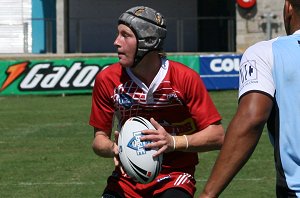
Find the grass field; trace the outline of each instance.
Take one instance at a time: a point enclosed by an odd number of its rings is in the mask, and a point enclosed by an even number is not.
[[[91,101],[91,95],[82,95],[80,96],[44,96],[0,97],[0,197],[6,198],[11,197],[33,198],[38,197],[82,197],[99,197],[106,183],[106,179],[113,169],[113,163],[111,159],[99,158],[92,152],[91,145],[93,137],[92,129],[88,124]],[[265,130],[257,148],[250,160],[220,197],[256,197],[274,197],[275,174],[274,170],[272,149]],[[237,91],[232,91],[209,92],[223,117],[223,123],[226,128],[235,111],[237,104]],[[200,163],[196,171],[197,189],[197,197],[207,178],[214,162],[217,152],[200,153]]]

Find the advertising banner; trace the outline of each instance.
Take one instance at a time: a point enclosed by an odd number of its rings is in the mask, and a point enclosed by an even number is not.
[[[0,61],[0,95],[25,95],[32,94],[30,95],[45,94],[70,94],[91,93],[95,77],[98,72],[106,66],[118,61],[117,57],[103,57],[99,58],[77,58],[55,59],[31,60],[20,60]]]
[[[43,94],[47,95],[64,94],[76,94],[91,93],[94,85],[94,80],[97,73],[107,66],[118,61],[118,57],[110,56],[109,57],[65,58],[58,59],[52,58],[47,59],[11,60],[0,60],[0,95],[36,95]],[[237,89],[238,87],[238,71],[241,55],[169,55],[168,59],[180,62],[191,68],[200,74],[208,90]]]
[[[202,79],[203,79],[205,85],[208,90],[217,90],[234,89],[238,89],[239,73],[239,66],[240,60],[242,55],[232,54],[233,55],[229,55],[225,54],[227,55],[200,55],[200,71],[199,71]]]
[[[171,55],[167,57],[170,60],[176,61],[186,65],[187,66],[191,68],[197,72],[199,72],[200,67],[199,56],[200,55]]]
[[[97,73],[107,66],[118,61],[118,57],[112,57],[86,58],[43,59],[35,60],[0,60],[0,95],[36,95],[43,94],[47,95],[60,94],[74,94],[91,93],[95,77]],[[198,72],[199,70],[199,55],[172,55],[167,58],[183,63],[187,65]]]

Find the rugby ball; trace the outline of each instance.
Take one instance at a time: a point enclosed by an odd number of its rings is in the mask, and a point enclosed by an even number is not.
[[[142,117],[131,117],[125,122],[120,131],[118,139],[119,157],[125,172],[132,178],[137,182],[145,184],[150,182],[154,180],[159,173],[161,169],[162,159],[162,155],[153,159],[152,155],[157,151],[152,149],[145,149],[144,146],[151,142],[147,141],[140,141],[140,137],[143,136],[142,130],[151,129],[155,129],[153,125],[146,119]]]

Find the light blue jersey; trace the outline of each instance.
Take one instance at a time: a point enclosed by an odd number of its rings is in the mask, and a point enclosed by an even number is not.
[[[300,197],[300,32],[299,30],[294,34],[289,36],[279,37],[275,39],[258,43],[246,50],[241,61],[240,72],[240,84],[239,97],[251,91],[263,92],[273,98],[274,102],[274,107],[268,122],[268,127],[272,143],[274,147],[277,176],[277,187],[286,189],[294,196]]]
[[[279,136],[274,139],[278,139],[279,149],[279,155],[288,187],[293,190],[298,192],[300,197],[300,130],[299,126],[300,120],[300,35],[293,35],[286,37],[281,37],[273,43],[274,64],[273,73],[273,77],[276,89],[275,97],[279,111]]]

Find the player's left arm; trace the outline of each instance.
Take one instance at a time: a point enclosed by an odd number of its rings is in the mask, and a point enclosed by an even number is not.
[[[223,143],[225,133],[223,127],[221,123],[221,117],[201,78],[198,73],[192,72],[186,78],[183,84],[183,89],[186,91],[184,99],[186,105],[189,109],[191,115],[197,127],[197,131],[191,134],[186,136],[187,138],[188,146],[187,151],[198,152],[203,152],[220,149]],[[181,150],[183,149],[179,148]]]
[[[187,147],[186,151],[203,152],[220,149],[223,143],[224,137],[224,129],[220,121],[217,122],[212,124],[201,130],[190,135],[187,135],[188,149]],[[185,148],[181,148],[182,151]]]
[[[173,136],[166,131],[158,122],[151,118],[150,120],[152,124],[157,130],[146,130],[142,132],[148,135],[141,137],[141,141],[150,140],[153,142],[144,147],[151,148],[159,148],[157,152],[155,153],[154,157],[158,156],[165,152],[177,151],[196,152],[202,152],[219,149],[222,145],[224,137],[224,130],[219,121],[215,123],[210,125],[202,130],[190,135]]]

